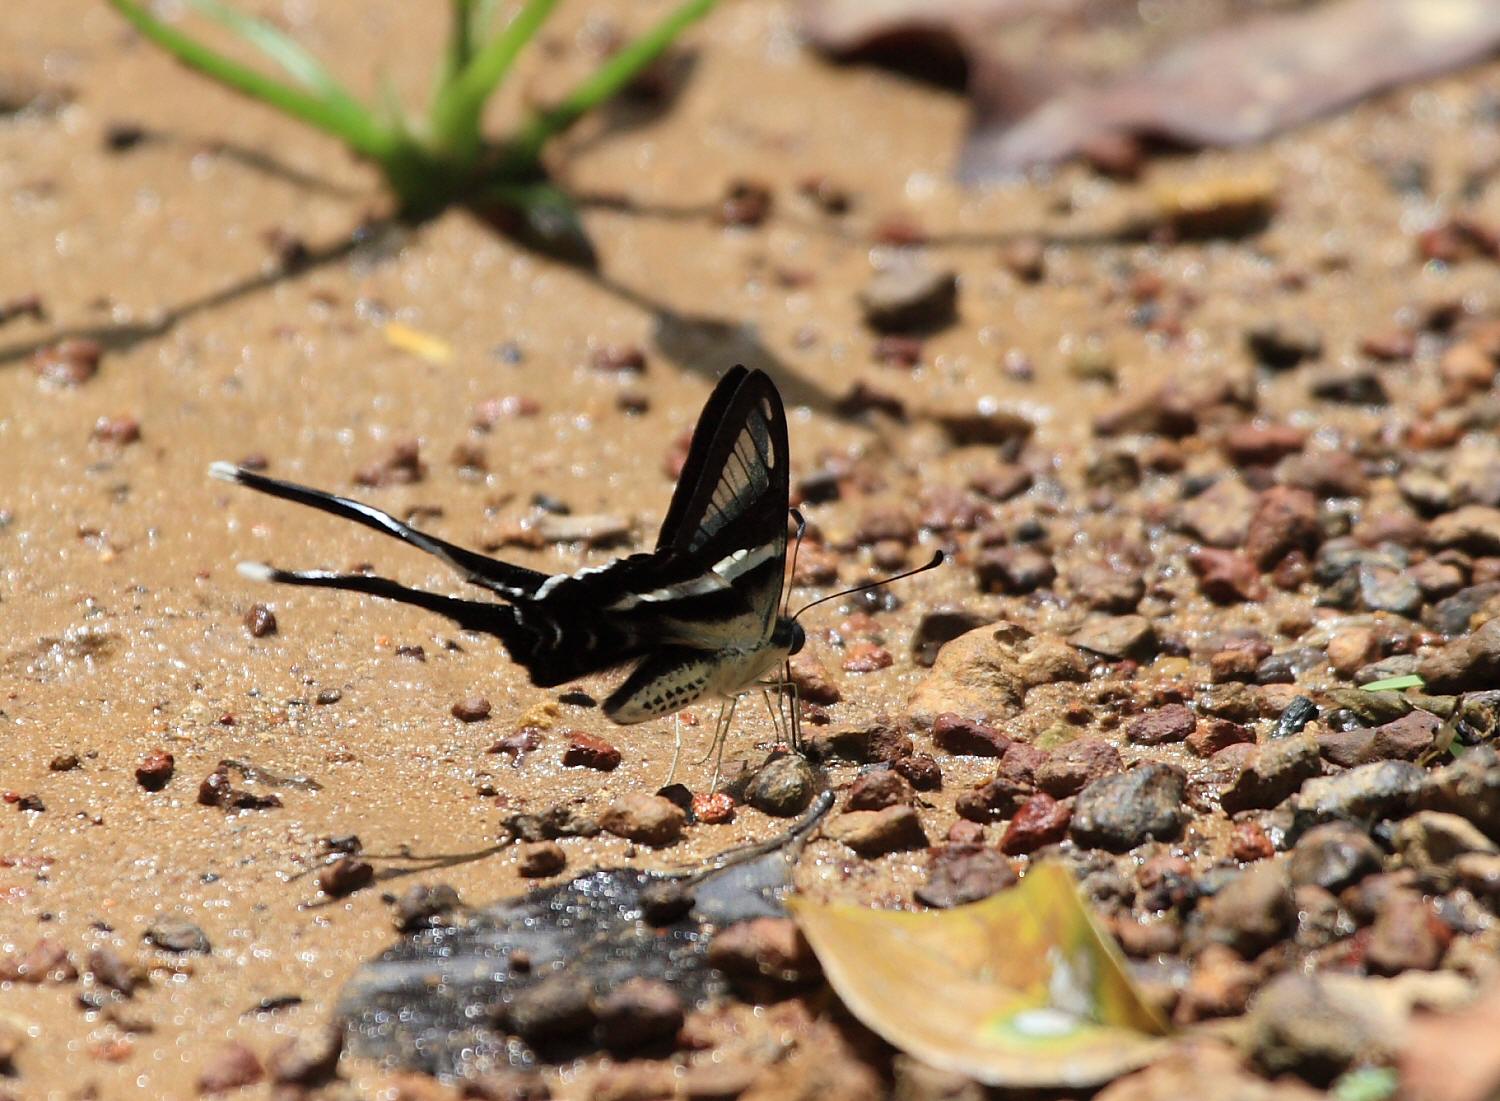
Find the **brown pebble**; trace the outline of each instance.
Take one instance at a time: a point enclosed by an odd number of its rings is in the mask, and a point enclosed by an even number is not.
[[[1415,891],[1395,890],[1381,903],[1372,927],[1365,958],[1370,972],[1380,975],[1394,975],[1413,970],[1433,970],[1439,965],[1453,933],[1427,901]]]
[[[664,980],[637,977],[627,979],[599,998],[594,1008],[597,1034],[602,1045],[612,1051],[623,1052],[673,1039],[684,1023],[685,1009],[681,996]]]
[[[600,824],[606,831],[624,839],[654,846],[672,845],[680,838],[686,822],[686,815],[683,810],[665,798],[637,791],[626,793],[615,800],[600,817]]]
[[[420,455],[420,443],[415,440],[396,441],[386,457],[358,470],[353,478],[358,485],[373,487],[414,484],[425,479],[428,470]]]
[[[768,186],[758,181],[734,180],[730,185],[719,209],[719,224],[730,227],[753,227],[762,224],[770,214],[773,206],[772,193]]]
[[[261,638],[276,633],[278,629],[276,614],[267,606],[260,603],[255,603],[246,614],[243,621],[246,629],[253,638]]]
[[[45,983],[70,983],[77,979],[78,972],[69,952],[63,944],[51,938],[43,937],[36,941],[32,948],[19,958],[13,956],[0,959],[0,981],[20,982],[35,985]]]
[[[265,1077],[265,1071],[258,1057],[245,1045],[236,1042],[227,1044],[212,1055],[201,1071],[197,1083],[199,1095],[213,1095],[227,1092],[258,1083]]]
[[[790,682],[796,687],[799,700],[825,706],[840,702],[842,697],[841,691],[811,647],[805,648],[790,658]]]
[[[530,397],[519,395],[507,395],[484,400],[475,406],[471,422],[473,427],[487,433],[498,423],[504,420],[536,416],[541,410],[540,403]]]
[[[1258,601],[1265,593],[1253,562],[1238,552],[1208,547],[1193,550],[1188,559],[1188,565],[1198,579],[1200,591],[1214,603],[1229,604],[1244,601]]]
[[[107,945],[99,945],[90,950],[87,961],[87,969],[95,982],[128,997],[132,995],[140,984],[141,975],[137,968],[130,965],[112,948]]]
[[[926,791],[938,790],[942,787],[943,779],[940,765],[933,757],[924,753],[916,753],[896,759],[891,765],[892,769],[904,778],[917,790]]]
[[[1270,858],[1274,853],[1274,846],[1262,827],[1256,823],[1246,821],[1235,824],[1230,836],[1230,853],[1233,859],[1242,862],[1251,862]]]
[[[861,810],[847,811],[827,822],[823,828],[825,836],[844,843],[861,856],[872,857],[882,854],[926,847],[927,839],[917,813],[911,805],[901,804],[878,810]]]
[[[873,672],[890,667],[894,662],[893,655],[886,649],[872,642],[866,641],[857,641],[850,645],[841,667],[847,672],[860,673]]]
[[[935,718],[932,725],[932,735],[935,745],[949,753],[964,756],[1002,757],[1013,744],[1011,739],[997,729],[979,721],[965,718],[953,712],[944,712]]]
[[[910,368],[918,366],[922,360],[924,343],[920,338],[907,335],[888,334],[877,339],[873,348],[872,356],[876,362],[884,365]]]
[[[1137,717],[1127,725],[1126,732],[1128,739],[1135,744],[1156,745],[1182,741],[1194,733],[1197,727],[1197,716],[1187,707],[1181,704],[1171,704],[1164,707]]]
[[[1247,556],[1263,568],[1269,568],[1292,550],[1310,551],[1315,548],[1321,537],[1317,499],[1309,491],[1285,486],[1273,486],[1261,495],[1251,521],[1249,534],[1244,549]]]
[[[1364,336],[1360,342],[1360,351],[1371,358],[1384,362],[1396,362],[1410,359],[1416,352],[1416,340],[1412,332],[1407,329],[1393,327]]]
[[[844,808],[851,810],[882,810],[888,807],[911,802],[914,796],[912,785],[898,773],[889,768],[863,773],[850,785]]]
[[[160,748],[146,754],[135,769],[136,782],[145,790],[155,792],[165,787],[173,775],[175,764],[173,755]]]
[[[117,446],[124,446],[137,442],[141,437],[140,422],[135,418],[127,414],[117,416],[101,416],[95,423],[91,431],[90,438],[97,441]]]
[[[32,358],[32,369],[44,385],[54,388],[73,387],[85,384],[96,375],[104,347],[97,341],[79,338],[71,338],[40,349]]]
[[[343,897],[367,886],[374,881],[374,868],[369,863],[350,856],[344,856],[321,869],[318,876],[319,886],[325,894],[334,897]]]
[[[46,319],[47,313],[42,297],[35,293],[27,293],[0,302],[0,325],[20,317],[29,317],[34,320],[42,321]]]
[[[827,177],[820,174],[814,174],[801,179],[797,186],[798,193],[815,204],[826,214],[839,215],[846,213],[852,205],[852,200],[847,190],[830,181]]]
[[[644,351],[636,345],[610,345],[593,349],[590,359],[590,364],[594,369],[611,373],[641,374],[645,371],[647,363]]]
[[[958,818],[950,827],[947,834],[947,840],[951,845],[962,846],[978,846],[984,844],[985,832],[984,826],[979,823]]]
[[[456,889],[449,884],[414,884],[396,900],[393,922],[398,931],[407,932],[435,928],[448,924],[447,915],[462,906],[462,901]]]
[[[266,1068],[272,1080],[281,1086],[314,1087],[328,1083],[334,1078],[344,1042],[343,1027],[321,1027],[288,1038],[271,1052],[266,1061]],[[284,1096],[278,1093],[272,1096],[278,1101]],[[292,1101],[291,1095],[287,1095],[286,1101]],[[299,1090],[295,1097],[303,1096]]]
[[[564,752],[562,760],[563,765],[570,767],[585,767],[603,771],[612,771],[621,763],[622,755],[616,747],[603,739],[581,731],[572,731],[570,735],[570,741]]]
[[[1001,250],[999,259],[1001,264],[1021,281],[1025,283],[1039,283],[1045,274],[1045,245],[1038,237],[1022,237],[1006,244]]]
[[[1245,743],[1255,743],[1256,736],[1253,730],[1225,719],[1215,718],[1204,724],[1200,724],[1197,728],[1187,739],[1187,744],[1192,751],[1202,757],[1211,757],[1228,746]]]
[[[470,723],[481,721],[486,719],[490,716],[492,708],[489,700],[481,696],[466,697],[451,706],[451,714],[460,721]]]
[[[1035,781],[1038,788],[1058,799],[1076,794],[1085,787],[1106,776],[1119,772],[1124,767],[1119,752],[1113,745],[1099,738],[1083,737],[1065,744],[1050,754],[1035,770]]]
[[[983,496],[997,502],[1004,502],[1027,491],[1033,483],[1033,476],[1029,470],[1014,464],[1003,464],[973,477],[969,483],[969,487]]]
[[[80,768],[80,758],[75,754],[63,754],[53,757],[49,763],[49,770],[56,772],[66,772]]]
[[[715,934],[709,946],[708,962],[723,972],[737,989],[751,997],[769,992],[780,993],[820,977],[821,971],[816,958],[794,921],[789,918],[767,917],[733,924]]]
[[[543,878],[558,874],[566,865],[566,852],[554,841],[539,841],[522,846],[517,868],[520,875],[529,878]]]
[[[456,444],[450,455],[450,465],[464,471],[482,472],[487,469],[487,458],[484,448],[479,444],[471,440],[464,440]]]
[[[927,881],[913,892],[916,899],[926,905],[940,909],[963,905],[986,898],[1013,885],[1017,879],[1016,873],[1004,856],[995,849],[978,846],[946,845],[933,850],[929,866]]]
[[[1272,465],[1284,457],[1301,451],[1307,440],[1307,432],[1290,426],[1248,423],[1234,426],[1227,434],[1224,441],[1224,450],[1237,465]]]

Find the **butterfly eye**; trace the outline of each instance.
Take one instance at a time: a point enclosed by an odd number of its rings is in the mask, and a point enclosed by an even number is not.
[[[793,621],[791,627],[791,637],[788,652],[789,655],[794,655],[800,652],[804,645],[806,640],[805,632],[799,623]]]

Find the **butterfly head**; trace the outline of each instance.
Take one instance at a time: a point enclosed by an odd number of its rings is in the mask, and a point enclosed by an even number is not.
[[[797,654],[804,646],[806,639],[804,630],[794,618],[783,616],[778,618],[771,635],[771,644],[774,648],[784,650],[788,656]]]

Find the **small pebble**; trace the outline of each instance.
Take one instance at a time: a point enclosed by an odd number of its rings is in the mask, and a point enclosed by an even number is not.
[[[148,791],[154,792],[162,790],[170,780],[174,772],[175,766],[173,755],[161,749],[156,749],[145,755],[135,769],[135,775],[138,785]]]
[[[744,799],[750,805],[766,814],[778,817],[791,817],[802,812],[811,802],[817,786],[817,778],[810,764],[798,754],[785,754],[771,758],[751,779],[745,788]]]
[[[858,294],[866,325],[876,330],[897,332],[930,330],[949,324],[956,318],[958,284],[956,273],[950,270],[934,271],[919,267],[902,265],[877,273]]]
[[[563,765],[570,767],[584,767],[602,771],[611,771],[618,767],[622,759],[621,753],[615,746],[601,738],[581,731],[574,731],[569,734],[570,740],[562,758]]]
[[[265,1076],[265,1070],[256,1054],[241,1043],[229,1043],[219,1048],[204,1065],[200,1072],[197,1083],[198,1094],[208,1096],[231,1092],[262,1081]]]
[[[374,867],[367,862],[351,856],[344,856],[319,870],[318,881],[321,891],[332,897],[344,897],[369,885],[374,881]]]
[[[32,369],[44,386],[55,389],[76,387],[85,384],[96,376],[104,347],[96,341],[79,338],[71,338],[43,348],[36,352],[32,360]]]
[[[264,604],[256,603],[249,609],[244,618],[244,625],[249,634],[255,638],[262,638],[277,632],[278,628],[276,614]]]
[[[164,951],[185,954],[205,954],[211,951],[210,943],[205,933],[197,926],[179,917],[167,916],[155,920],[147,929],[143,939],[153,946]]]
[[[625,839],[656,847],[670,845],[679,840],[686,822],[686,815],[683,810],[665,798],[641,792],[629,792],[614,800],[599,819],[603,830]]]
[[[466,723],[472,723],[487,719],[491,713],[491,705],[489,700],[481,696],[476,696],[463,699],[453,704],[451,710],[452,715],[459,720]]]

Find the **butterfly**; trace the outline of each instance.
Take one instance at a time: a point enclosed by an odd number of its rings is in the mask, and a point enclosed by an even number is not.
[[[654,549],[567,573],[548,574],[483,555],[418,530],[369,505],[221,462],[210,466],[211,476],[336,515],[392,536],[445,562],[490,599],[466,599],[415,589],[373,574],[281,569],[259,563],[240,563],[239,572],[251,579],[364,593],[427,609],[468,630],[495,636],[538,687],[552,687],[634,662],[627,676],[603,702],[603,713],[616,723],[632,724],[673,714],[705,697],[724,698],[732,718],[733,701],[804,647],[804,628],[782,608],[788,540],[789,488],[788,425],[782,398],[768,375],[736,365],[720,379],[703,409]],[[719,742],[729,720],[721,710]]]

